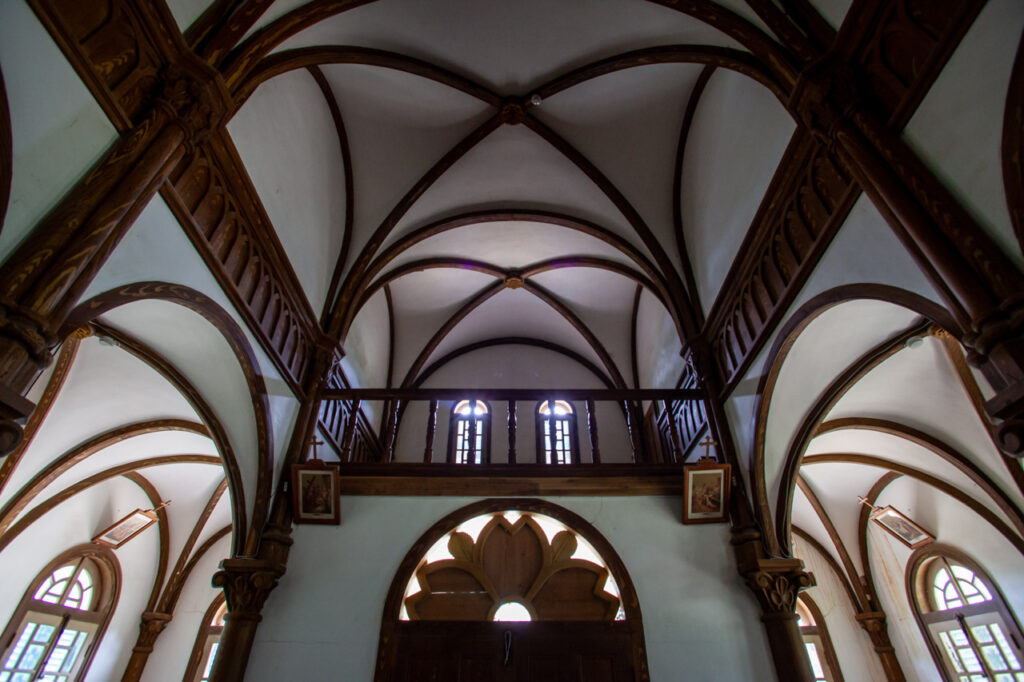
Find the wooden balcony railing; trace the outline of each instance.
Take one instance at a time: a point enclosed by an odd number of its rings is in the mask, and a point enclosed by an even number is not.
[[[340,388],[324,391],[321,409],[321,428],[332,442],[342,463],[376,463],[417,462],[438,464],[447,462],[446,448],[436,445],[438,413],[463,400],[482,401],[490,405],[491,453],[501,453],[502,447],[500,432],[505,431],[505,465],[538,464],[543,458],[522,443],[520,405],[527,405],[532,419],[536,405],[549,400],[565,401],[576,406],[577,431],[580,440],[589,443],[588,457],[575,463],[601,464],[609,444],[616,450],[610,460],[619,463],[646,464],[678,464],[683,462],[704,422],[703,392],[697,389],[641,389],[637,390],[591,389],[351,389]],[[621,440],[622,420],[611,429],[616,439],[601,444],[601,435],[606,431],[599,422],[597,405],[611,402],[621,409],[625,425],[625,438]],[[369,403],[383,404],[384,415],[380,437],[367,433],[360,420],[353,418]],[[656,434],[645,434],[641,417],[643,405],[657,402]],[[422,456],[412,459],[408,442],[403,449],[406,457],[396,458],[396,438],[415,438],[422,444]],[[409,407],[417,403],[426,403],[426,414],[421,430],[406,422],[411,414]],[[650,442],[653,435],[659,443]]]

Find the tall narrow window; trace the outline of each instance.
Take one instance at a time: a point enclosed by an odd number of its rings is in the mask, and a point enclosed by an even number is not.
[[[213,666],[218,650],[220,638],[223,631],[227,609],[223,594],[221,594],[213,602],[205,614],[186,671],[185,680],[191,682],[208,682],[211,677]]]
[[[941,550],[912,564],[914,572],[914,599],[921,624],[927,635],[934,656],[947,680],[959,682],[1024,682],[1024,653],[1021,648],[1024,643],[1019,625],[992,580],[984,575],[981,568],[963,556]]]
[[[449,432],[448,462],[458,464],[482,464],[489,462],[490,430],[490,414],[487,405],[482,401],[463,400],[456,404],[452,411]]]
[[[798,618],[798,623],[814,676],[815,682],[842,682],[842,678],[831,641],[823,619],[817,607],[811,599],[805,595],[801,595],[796,602],[796,611]]]
[[[82,678],[111,613],[116,598],[118,577],[115,561],[109,551],[90,547],[64,554],[44,569],[26,593],[3,634],[5,646],[1,660],[0,682],[72,682]]]
[[[576,416],[570,403],[560,400],[548,400],[539,404],[537,411],[537,455],[539,463],[550,464],[570,464],[579,462]]]

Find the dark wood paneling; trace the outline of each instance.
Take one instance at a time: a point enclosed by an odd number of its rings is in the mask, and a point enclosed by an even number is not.
[[[198,250],[261,344],[296,393],[301,394],[301,385],[319,337],[316,318],[286,257],[283,249],[227,133],[222,130],[214,134],[208,144],[199,148],[173,172],[162,193]]]
[[[682,495],[682,467],[674,465],[613,464],[546,465],[514,464],[465,465],[415,462],[379,464],[341,464],[341,493],[353,495],[467,495],[478,496],[501,495],[563,495],[578,496],[601,495]]]

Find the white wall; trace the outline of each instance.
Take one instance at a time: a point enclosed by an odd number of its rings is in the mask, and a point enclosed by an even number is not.
[[[341,526],[297,526],[287,574],[267,601],[248,668],[247,680],[334,679],[359,682],[372,680],[384,602],[397,568],[412,544],[439,518],[472,502],[475,498],[343,497]],[[774,679],[773,667],[755,601],[736,571],[725,525],[684,526],[680,523],[681,501],[678,497],[620,497],[612,498],[554,498],[550,500],[582,516],[604,535],[621,557],[635,585],[642,614],[652,682],[678,682],[683,669],[687,679],[725,682]]]
[[[793,553],[804,561],[805,569],[813,573],[816,580],[816,586],[804,591],[819,608],[832,642],[843,678],[851,682],[882,681],[886,679],[879,659],[872,646],[868,635],[855,620],[855,612],[839,576],[821,554],[797,537]]]

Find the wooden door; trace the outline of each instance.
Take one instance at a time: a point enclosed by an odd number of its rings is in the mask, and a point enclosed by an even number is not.
[[[624,623],[550,622],[515,623],[418,621],[401,623],[397,627],[393,682],[633,682],[637,679],[633,663],[633,638],[630,630]]]

